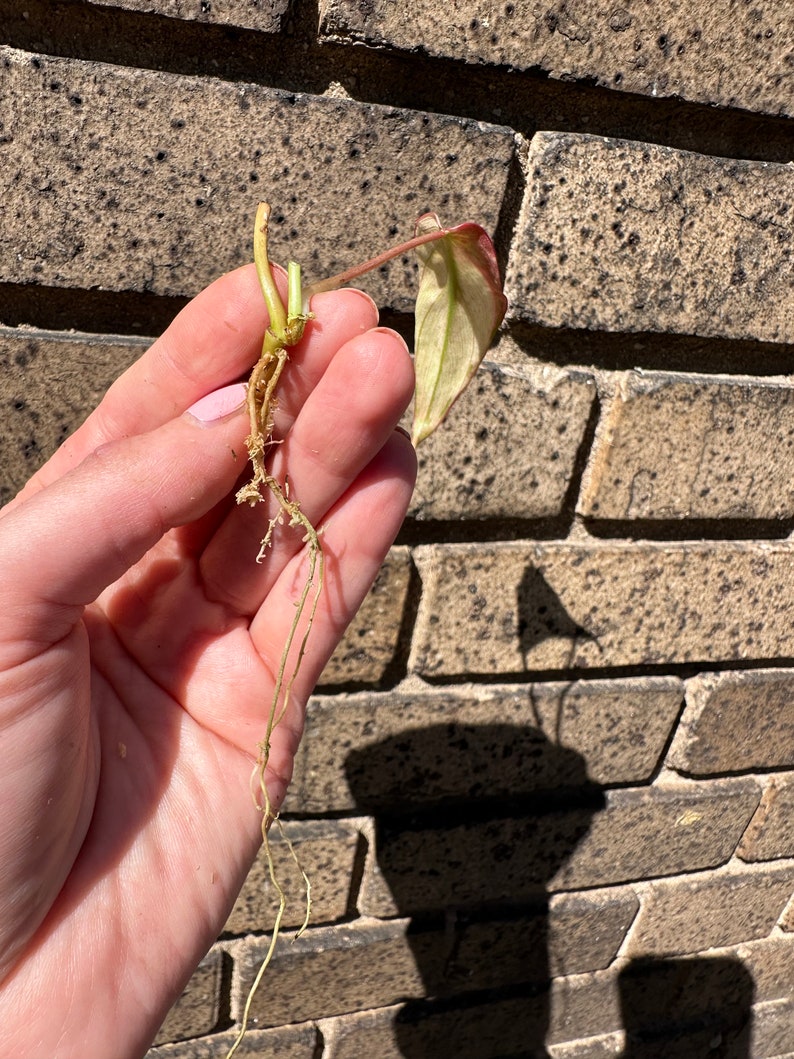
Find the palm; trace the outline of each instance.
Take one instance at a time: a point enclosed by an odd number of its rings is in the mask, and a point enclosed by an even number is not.
[[[78,1055],[138,1055],[144,1050],[172,1000],[221,927],[259,844],[260,823],[248,786],[258,743],[264,733],[276,669],[305,574],[306,557],[299,533],[283,526],[264,564],[253,563],[268,507],[236,508],[229,499],[237,472],[227,453],[241,449],[247,423],[237,417],[213,429],[213,448],[191,455],[162,453],[163,465],[137,473],[131,458],[119,505],[144,495],[154,470],[164,507],[182,493],[189,514],[172,516],[185,525],[147,540],[108,546],[110,575],[103,590],[46,646],[9,667],[0,686],[0,722],[24,703],[29,712],[3,743],[12,761],[0,798],[30,826],[8,830],[4,871],[8,897],[0,889],[0,1011],[17,1054]],[[276,456],[312,522],[326,524],[327,582],[293,695],[272,740],[267,787],[275,806],[282,800],[300,734],[306,697],[373,577],[405,511],[412,471],[403,442],[391,433],[410,392],[404,357],[396,357],[374,396],[327,437],[345,379],[334,377],[340,356],[361,356],[370,309],[347,293],[298,352],[294,388],[285,392],[281,427],[287,435]],[[92,451],[131,393],[123,378],[97,413],[43,471],[0,525],[35,550],[30,567],[50,585],[63,569],[63,553],[43,572],[52,543],[34,538],[24,515],[44,507],[49,490],[68,497],[66,470]],[[200,384],[176,378],[186,391],[181,400],[168,389],[171,416],[242,370],[232,361]],[[255,344],[263,324],[250,271],[221,280],[225,302],[232,282],[247,293],[244,321]],[[129,410],[119,435],[156,429],[166,416],[152,402]],[[129,373],[133,387],[157,374],[152,352]],[[64,967],[74,971],[46,1009],[30,1000],[64,977]],[[348,542],[362,518],[372,530],[367,541]],[[185,319],[166,349],[171,372]],[[78,982],[88,966],[102,998]],[[252,350],[238,337],[239,359],[250,364]],[[192,511],[207,478],[208,496]],[[324,470],[317,451],[325,452],[332,471]],[[0,641],[13,642],[14,624]],[[79,588],[63,590],[70,602]]]

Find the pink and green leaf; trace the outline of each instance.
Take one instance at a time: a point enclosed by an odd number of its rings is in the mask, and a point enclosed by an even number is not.
[[[416,446],[437,428],[472,378],[485,355],[506,312],[507,301],[503,293],[493,244],[484,229],[474,223],[466,223],[451,229],[443,229],[436,214],[426,214],[417,220],[416,235],[420,237],[435,232],[444,233],[417,246],[416,251],[423,265],[415,311],[415,357],[416,391],[412,441]]]

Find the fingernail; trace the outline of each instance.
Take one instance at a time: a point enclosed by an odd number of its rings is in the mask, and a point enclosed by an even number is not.
[[[235,383],[211,392],[188,408],[186,413],[202,423],[210,423],[218,421],[242,409],[245,403],[246,388],[244,383]]]

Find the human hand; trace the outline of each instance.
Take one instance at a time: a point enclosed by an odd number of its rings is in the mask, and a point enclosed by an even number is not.
[[[234,506],[233,489],[245,470],[246,415],[239,383],[257,357],[267,317],[252,265],[221,278],[186,307],[162,338],[112,386],[98,408],[0,515],[0,806],[0,1015],[4,1055],[18,1059],[120,1059],[143,1054],[190,974],[221,929],[262,838],[248,783],[306,563],[300,532],[283,526],[261,566],[254,562],[272,507],[269,501],[252,508]],[[365,295],[348,290],[315,296],[312,320],[282,379],[273,470],[323,534],[325,586],[288,711],[272,736],[267,788],[276,811],[284,796],[301,732],[306,698],[370,585],[404,517],[416,472],[412,448],[396,425],[411,395],[414,374],[404,344],[394,333],[378,328],[375,307]]]

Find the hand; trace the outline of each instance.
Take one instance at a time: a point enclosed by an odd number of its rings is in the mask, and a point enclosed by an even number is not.
[[[221,929],[260,844],[260,822],[248,787],[258,742],[263,736],[276,671],[307,565],[300,531],[281,525],[263,564],[254,561],[273,506],[236,507],[234,489],[247,470],[244,441],[248,427],[240,380],[257,358],[267,318],[252,265],[221,278],[187,306],[160,340],[113,385],[98,408],[0,515],[0,984],[0,1019],[5,1057],[117,1059],[143,1054],[190,974]],[[321,534],[326,561],[325,587],[287,713],[273,735],[267,786],[275,809],[284,797],[310,691],[370,585],[405,515],[416,466],[409,441],[395,426],[410,398],[414,374],[403,342],[377,325],[376,309],[366,296],[349,290],[315,296],[312,321],[281,379],[274,470]]]

